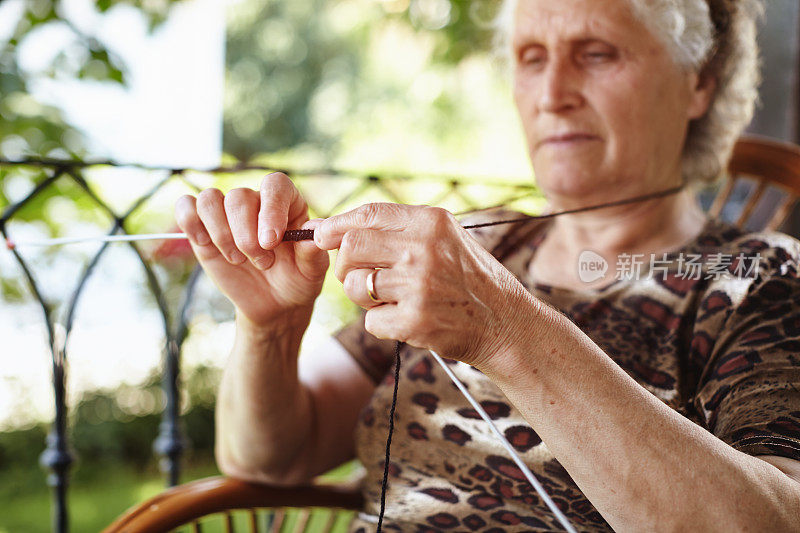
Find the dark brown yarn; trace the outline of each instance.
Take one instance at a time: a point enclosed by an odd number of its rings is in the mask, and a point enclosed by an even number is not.
[[[678,193],[685,187],[685,183],[668,189],[625,199],[552,213],[543,215],[528,215],[521,217],[510,219],[462,226],[465,229],[473,229],[501,225],[519,223],[534,220],[543,220],[569,214],[573,214],[592,211],[604,208],[613,207],[630,204],[667,196]],[[284,231],[283,242],[294,242],[314,239],[314,229],[295,229]]]
[[[389,414],[389,425],[385,450],[384,469],[381,488],[380,507],[377,529],[378,533],[382,532],[382,526],[385,510],[385,504],[386,492],[388,485],[388,479],[390,463],[390,450],[394,427],[394,418],[397,402],[398,386],[400,375],[400,369],[401,363],[400,352],[403,342],[397,341],[395,345],[395,363],[394,380],[392,401]]]
[[[283,237],[282,242],[294,242],[314,239],[314,229],[295,229],[293,230],[286,230]]]
[[[676,194],[684,188],[685,182],[681,185],[665,190],[625,199],[579,208],[572,209],[544,215],[528,216],[505,220],[475,224],[463,226],[466,229],[474,229],[499,225],[524,222],[532,220],[543,220],[553,218],[564,215],[582,213],[609,207],[613,207],[635,203]]]

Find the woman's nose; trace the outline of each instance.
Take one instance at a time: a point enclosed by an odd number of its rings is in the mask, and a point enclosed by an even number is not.
[[[542,73],[538,106],[541,112],[554,113],[562,113],[580,107],[584,102],[577,68],[567,60],[554,58],[548,62]]]

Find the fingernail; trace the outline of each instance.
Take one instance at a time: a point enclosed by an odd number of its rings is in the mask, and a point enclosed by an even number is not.
[[[273,244],[277,241],[278,237],[276,230],[262,229],[259,234],[259,238],[261,246],[268,246]]]
[[[230,261],[236,264],[240,264],[246,260],[246,258],[240,251],[236,250],[235,250],[230,253]]]

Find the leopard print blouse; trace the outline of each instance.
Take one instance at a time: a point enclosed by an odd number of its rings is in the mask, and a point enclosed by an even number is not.
[[[539,284],[528,276],[529,265],[550,223],[537,221],[517,225],[513,230],[492,226],[475,235],[533,294],[563,312],[640,384],[672,408],[737,449],[752,455],[779,455],[800,460],[800,242],[778,232],[748,233],[709,219],[698,236],[680,250],[667,255],[671,265],[657,275],[641,276],[638,281],[618,279],[604,288],[567,290]],[[536,531],[561,530],[554,517],[482,421],[426,351],[406,346],[401,352],[402,363],[384,528],[399,531]],[[458,361],[448,363],[486,410],[578,531],[611,531],[609,525],[500,390],[480,372]],[[367,470],[363,492],[367,504],[350,529],[371,532],[376,526],[393,381],[393,342],[376,339],[364,330],[363,320],[344,328],[336,337],[378,385],[368,405],[362,410],[356,433],[356,454]],[[758,271],[734,278],[738,257],[757,257]],[[678,256],[702,256],[702,270],[688,275]],[[706,260],[720,255],[733,259],[723,270]],[[488,213],[487,219],[505,219],[509,213]]]

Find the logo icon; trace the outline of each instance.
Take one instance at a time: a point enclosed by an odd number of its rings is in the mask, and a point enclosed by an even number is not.
[[[608,262],[600,255],[590,250],[586,250],[580,253],[578,263],[578,275],[580,280],[585,283],[591,283],[603,277],[608,270]]]

